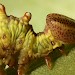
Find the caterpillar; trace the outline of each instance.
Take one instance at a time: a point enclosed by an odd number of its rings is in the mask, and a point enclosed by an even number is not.
[[[22,75],[26,74],[27,71],[29,67],[30,61],[34,60],[35,58],[39,58],[44,57],[47,65],[50,69],[51,67],[51,62],[50,64],[51,59],[48,55],[55,49],[57,48],[63,53],[65,52],[62,49],[64,44],[71,44],[75,43],[75,20],[72,19],[66,16],[59,14],[54,13],[50,14],[48,14],[46,20],[46,24],[45,28],[43,32],[35,33],[31,24],[29,24],[29,22],[31,18],[31,16],[32,16],[30,12],[26,12],[23,17],[18,18],[13,16],[14,15],[7,16],[4,5],[0,4],[0,61],[1,59],[0,68],[0,75],[5,75],[4,69],[6,69],[2,67],[3,64],[8,65],[8,66],[13,68],[14,67],[15,69],[16,64],[18,68],[17,71],[17,75]]]

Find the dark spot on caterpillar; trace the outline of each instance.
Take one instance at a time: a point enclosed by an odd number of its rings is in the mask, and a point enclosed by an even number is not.
[[[51,43],[54,47],[55,43],[54,40],[53,42],[52,40]]]
[[[20,44],[24,43],[23,42],[20,38],[19,43]]]
[[[6,38],[6,34],[3,34],[3,37],[1,38],[5,39]]]

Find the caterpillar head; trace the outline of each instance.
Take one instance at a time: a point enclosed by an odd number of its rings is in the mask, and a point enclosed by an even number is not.
[[[46,33],[49,29],[50,30],[52,34],[55,38],[57,40],[59,40],[63,42],[64,43],[71,44],[75,43],[75,20],[72,19],[63,15],[58,14],[54,13],[52,14],[48,14],[46,20],[46,25],[47,23],[45,31]]]

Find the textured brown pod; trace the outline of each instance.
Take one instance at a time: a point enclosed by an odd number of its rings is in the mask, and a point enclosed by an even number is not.
[[[72,19],[66,16],[60,14],[52,13],[53,14],[48,14],[46,20],[46,22],[47,26],[46,24],[45,33],[47,30],[51,30],[52,34],[55,38],[57,40],[63,41],[64,43],[71,44],[75,43],[75,20]]]

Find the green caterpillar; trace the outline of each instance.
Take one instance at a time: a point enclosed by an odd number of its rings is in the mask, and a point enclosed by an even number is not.
[[[31,61],[36,58],[45,57],[46,64],[50,69],[51,65],[49,61],[50,61],[50,58],[48,57],[49,53],[50,53],[54,50],[53,49],[59,48],[60,50],[63,45],[64,44],[70,44],[75,43],[75,28],[74,23],[75,25],[75,20],[74,20],[63,15],[57,14],[53,13],[55,14],[50,14],[47,16],[46,23],[47,21],[46,26],[43,32],[37,33],[34,32],[32,25],[29,24],[29,22],[31,18],[31,13],[27,12],[25,13],[23,17],[19,18],[12,16],[13,15],[7,16],[7,15],[5,11],[5,7],[1,4],[0,5],[0,61],[1,59],[0,68],[0,73],[1,75],[5,75],[5,72],[3,70],[2,64],[8,65],[10,67],[15,67],[17,64],[18,68],[17,73],[19,75],[23,75],[27,72],[29,65],[30,61]]]

